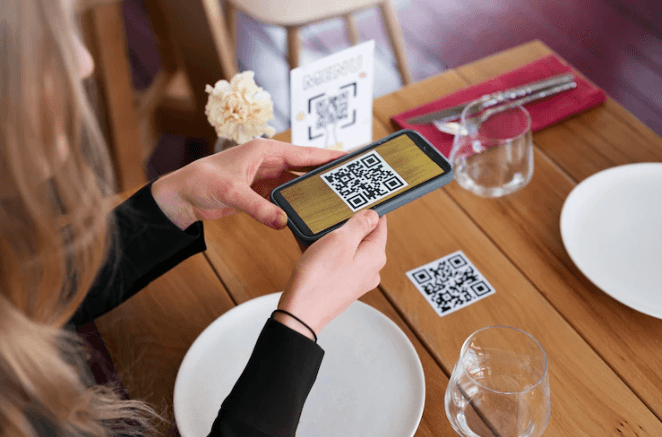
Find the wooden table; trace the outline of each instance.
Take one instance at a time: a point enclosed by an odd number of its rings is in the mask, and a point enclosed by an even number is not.
[[[417,350],[426,374],[426,407],[416,436],[455,436],[445,415],[443,400],[449,376],[465,338],[478,328],[496,324],[513,325],[534,335],[546,349],[549,358],[552,407],[551,419],[544,436],[662,436],[662,351],[662,321],[636,312],[599,291],[574,265],[563,247],[559,227],[560,210],[567,195],[583,179],[601,170],[626,163],[662,161],[662,139],[610,98],[604,105],[535,134],[535,174],[527,188],[501,199],[490,200],[476,197],[453,183],[389,214],[388,262],[382,273],[382,284],[362,299],[387,315],[403,329]],[[229,309],[252,298],[282,290],[300,252],[289,231],[275,231],[259,225],[244,214],[205,224],[208,250],[187,260],[117,309],[98,320],[98,326],[122,378],[133,397],[142,397],[163,407],[170,406],[176,372],[189,345],[210,322]],[[549,54],[550,50],[540,42],[533,42],[440,74],[374,101],[373,135],[376,140],[394,131],[388,117]],[[440,319],[406,277],[404,272],[461,249],[497,290],[496,294]],[[280,135],[280,139],[289,140],[288,132]],[[408,225],[415,216],[417,226]]]

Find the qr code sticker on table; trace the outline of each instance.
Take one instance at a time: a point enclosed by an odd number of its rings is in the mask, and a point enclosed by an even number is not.
[[[406,182],[376,151],[372,151],[327,172],[320,175],[322,179],[343,201],[353,212],[375,203],[381,199],[407,186]]]
[[[484,277],[468,259],[462,251],[458,251],[449,255],[407,272],[406,275],[433,308],[439,316],[445,316],[495,293],[495,289]]]

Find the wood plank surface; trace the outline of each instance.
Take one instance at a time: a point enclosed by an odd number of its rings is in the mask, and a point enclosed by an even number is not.
[[[567,253],[561,240],[559,220],[563,203],[574,186],[573,182],[559,172],[557,167],[541,153],[535,152],[534,178],[526,188],[503,199],[493,200],[478,199],[453,182],[446,191],[505,254],[607,363],[659,417],[662,412],[662,379],[658,370],[662,364],[662,359],[656,346],[662,336],[662,321],[635,311],[621,304],[598,289],[577,269]]]
[[[662,161],[662,139],[610,98],[605,105],[534,134],[534,142],[537,148],[533,181],[526,189],[500,200],[481,201],[454,184],[448,188],[449,193],[502,250],[636,393],[642,398],[658,417],[662,417],[662,378],[656,370],[662,367],[662,357],[654,346],[662,336],[662,321],[636,312],[614,300],[594,286],[576,267],[565,250],[561,237],[559,220],[564,201],[577,182],[603,169],[628,163]],[[480,61],[457,69],[458,73],[472,83],[481,81],[512,67],[511,58],[519,62],[530,62],[551,52],[540,43],[536,42],[509,51],[501,57],[493,56],[490,63]]]
[[[388,263],[382,272],[381,289],[372,291],[361,299],[381,311],[401,327],[416,348],[426,373],[426,405],[417,436],[455,435],[444,413],[444,393],[463,340],[476,329],[495,324],[512,325],[533,334],[545,348],[549,357],[552,411],[545,436],[662,436],[662,379],[659,375],[662,359],[656,352],[662,332],[662,321],[630,310],[603,293],[578,271],[565,251],[560,237],[559,216],[564,200],[577,182],[604,168],[623,163],[662,159],[662,140],[611,99],[605,105],[535,134],[535,170],[533,179],[525,189],[500,199],[479,199],[453,183],[389,213]],[[301,253],[289,230],[271,230],[242,213],[205,224],[207,253],[194,256],[148,286],[145,290],[96,322],[119,373],[132,396],[148,400],[164,410],[171,408],[175,374],[190,344],[210,322],[236,304],[283,289]],[[533,42],[404,88],[374,101],[373,139],[380,139],[395,130],[388,117],[551,53],[541,42]],[[441,319],[406,277],[404,272],[461,249],[497,290],[495,294]],[[275,136],[282,141],[290,141],[289,131]]]
[[[509,259],[597,352],[607,363],[660,418],[662,381],[656,371],[662,363],[656,347],[662,332],[662,321],[638,313],[618,303],[592,285],[576,268],[565,251],[560,237],[559,218],[563,202],[575,184],[572,175],[580,179],[609,166],[616,155],[623,162],[647,159],[649,153],[655,154],[658,137],[612,101],[602,107],[534,135],[536,146],[534,179],[524,190],[502,199],[488,200],[475,197],[455,184],[450,184],[445,190],[466,214],[461,220],[476,223],[470,233],[487,234],[490,245],[496,245]],[[534,42],[457,69],[455,73],[468,83],[485,79],[550,53],[540,42]],[[570,153],[566,140],[578,142],[587,132],[598,130],[605,137],[629,131],[632,135],[619,144],[610,143],[616,150],[594,163],[593,155],[586,157],[575,151],[575,157],[554,162],[547,153],[555,147]],[[383,120],[414,106],[407,96],[423,92],[414,85],[398,99],[378,99],[375,103],[375,115]],[[453,88],[455,79],[447,73],[429,80],[426,86],[435,89],[443,88],[447,79]],[[568,131],[567,125],[590,123],[591,120],[601,120],[598,128]],[[420,265],[458,249],[449,249],[416,264]],[[641,142],[636,151],[621,151],[637,140]],[[614,118],[629,126],[628,131],[614,122]],[[615,374],[606,371],[605,376],[611,373],[608,379],[613,381]],[[402,285],[396,282],[389,287],[397,289]],[[539,141],[540,136],[547,149],[543,149]],[[564,157],[565,153],[557,152],[554,156]],[[389,289],[383,274],[382,284]],[[593,383],[602,383],[601,377]],[[598,140],[596,146],[604,148]]]
[[[455,364],[462,343],[474,330],[493,325],[508,325],[522,329],[537,338],[546,350],[549,360],[552,414],[545,436],[580,436],[617,435],[618,429],[626,436],[662,435],[662,424],[652,413],[549,303],[522,273],[483,232],[444,190],[438,190],[389,213],[389,241],[387,247],[388,262],[381,275],[382,281],[380,287],[403,314],[407,321],[448,373]],[[454,313],[440,318],[404,274],[408,271],[461,249],[478,269],[496,289],[496,293]],[[635,427],[630,430],[621,424],[627,423]]]
[[[228,293],[224,288],[203,254],[196,254],[151,283],[147,287],[112,311],[96,320],[97,326],[119,375],[131,398],[147,401],[170,422],[175,423],[172,407],[174,385],[177,372],[185,354],[198,335],[219,316],[235,306]],[[168,431],[171,425],[165,423],[163,431]]]
[[[278,231],[270,229],[260,224],[245,214],[238,214],[205,224],[206,239],[208,247],[206,255],[220,276],[236,302],[241,303],[266,294],[282,291],[301,253],[289,229]],[[393,320],[406,334],[416,349],[423,365],[426,382],[426,397],[424,413],[416,436],[425,437],[430,436],[453,435],[454,431],[445,416],[444,397],[448,379],[446,375],[389,302],[379,290],[375,289],[364,296],[361,300],[373,306]],[[377,122],[373,134],[375,139],[385,136],[387,131]],[[288,140],[289,131],[275,137],[281,140]]]

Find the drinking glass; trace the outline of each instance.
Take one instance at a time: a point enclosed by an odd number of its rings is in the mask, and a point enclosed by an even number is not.
[[[498,102],[486,96],[467,105],[462,113],[458,132],[455,136],[450,158],[454,166],[455,178],[459,185],[477,195],[484,197],[499,197],[516,191],[522,188],[530,181],[533,174],[533,148],[530,116],[523,106],[512,103]]]
[[[550,398],[548,368],[546,353],[537,340],[527,333],[516,328],[504,326],[492,326],[474,332],[463,344],[459,358],[452,373],[445,396],[446,414],[452,426],[459,435],[465,437],[539,437],[546,428],[550,414]]]

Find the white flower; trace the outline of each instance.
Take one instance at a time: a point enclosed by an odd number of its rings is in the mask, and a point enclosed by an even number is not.
[[[205,113],[210,124],[214,127],[219,138],[229,138],[240,144],[263,135],[274,136],[275,130],[266,123],[273,118],[273,106],[269,93],[256,85],[254,79],[254,71],[245,71],[234,76],[229,84],[226,80],[219,80],[214,87],[206,85],[205,91],[210,95],[205,109]]]

